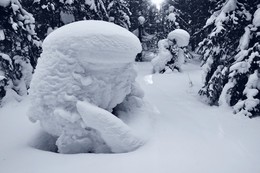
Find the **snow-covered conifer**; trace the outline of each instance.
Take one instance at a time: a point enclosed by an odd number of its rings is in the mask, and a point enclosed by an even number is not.
[[[24,5],[34,16],[36,20],[36,31],[39,36],[42,40],[51,32],[56,29],[66,24],[77,21],[84,20],[101,20],[113,22],[117,24],[126,28],[130,27],[130,22],[129,18],[130,12],[128,8],[128,4],[124,1],[120,0],[83,0],[85,1],[79,0],[62,0],[58,1],[54,0],[43,0],[39,1],[29,0],[24,0]]]
[[[0,3],[0,68],[0,101],[6,96],[13,94],[14,98],[16,94],[21,96],[26,94],[29,87],[30,82],[33,70],[36,65],[41,49],[41,43],[37,37],[34,29],[35,27],[34,23],[35,23],[33,16],[24,9],[18,0],[6,0]]]
[[[112,113],[121,111],[126,112],[135,108],[142,106],[142,101],[143,93],[138,86],[135,81],[137,75],[134,66],[134,60],[137,53],[141,51],[141,45],[137,37],[127,30],[117,25],[107,22],[90,20],[86,21],[75,22],[59,28],[46,37],[43,43],[43,50],[34,74],[29,92],[32,100],[32,104],[29,110],[29,115],[31,120],[35,121],[39,120],[44,130],[54,136],[58,136],[57,144],[59,152],[64,153],[99,152],[125,152],[130,151],[136,148],[141,144],[128,127]]]
[[[110,0],[108,4],[106,10],[107,8],[108,15],[109,17],[113,17],[114,18],[113,22],[125,28],[129,29],[131,26],[130,17],[131,13],[129,9],[129,4],[124,0]]]
[[[236,112],[240,112],[251,117],[259,114],[259,98],[257,85],[251,81],[257,81],[257,71],[259,67],[259,27],[256,21],[258,20],[257,7],[260,1],[250,1],[229,0],[225,1],[218,1],[216,10],[208,20],[205,27],[209,28],[213,28],[212,31],[204,41],[200,43],[200,47],[199,52],[203,54],[203,66],[205,74],[205,86],[200,90],[200,94],[206,97],[209,104],[227,104],[234,107]],[[255,100],[254,104],[251,104],[252,99]],[[250,90],[254,90],[256,92],[251,92]]]

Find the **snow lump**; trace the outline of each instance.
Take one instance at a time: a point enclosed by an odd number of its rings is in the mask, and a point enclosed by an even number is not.
[[[113,152],[118,153],[131,151],[139,147],[143,143],[124,122],[115,116],[115,112],[128,111],[142,106],[143,93],[140,89],[135,81],[137,74],[134,67],[134,61],[136,54],[141,51],[141,45],[137,37],[127,30],[112,23],[101,21],[79,21],[62,27],[49,34],[43,43],[43,50],[34,74],[29,92],[32,104],[29,110],[29,116],[32,121],[40,121],[42,128],[51,135],[57,137],[56,144],[60,153],[82,153],[91,152],[98,153]]]

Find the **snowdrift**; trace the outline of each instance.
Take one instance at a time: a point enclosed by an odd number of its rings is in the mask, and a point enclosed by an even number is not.
[[[111,113],[120,109],[129,110],[134,109],[142,104],[143,93],[138,86],[135,81],[137,74],[134,68],[134,61],[136,54],[141,51],[141,45],[137,37],[125,29],[121,27],[111,23],[100,21],[82,21],[69,24],[54,31],[44,40],[43,47],[43,52],[37,66],[34,74],[29,92],[32,102],[29,112],[29,116],[32,121],[40,121],[42,128],[51,135],[58,137],[56,144],[60,153],[73,153],[92,152],[96,153],[113,152],[125,152],[130,151],[140,146],[142,142],[131,131],[125,124]],[[126,139],[132,142],[122,142]],[[100,126],[95,125],[99,123]]]

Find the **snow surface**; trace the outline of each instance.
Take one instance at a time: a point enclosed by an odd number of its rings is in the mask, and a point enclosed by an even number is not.
[[[169,33],[167,38],[170,40],[171,40],[175,39],[177,43],[177,44],[179,47],[183,47],[188,46],[190,37],[190,34],[186,31],[182,29],[175,29],[175,30]]]
[[[259,163],[260,157],[260,141],[259,137],[260,129],[260,118],[250,119],[232,114],[232,108],[208,106],[198,100],[197,93],[202,84],[201,79],[201,71],[198,64],[184,64],[182,73],[162,74],[151,75],[152,67],[150,63],[138,63],[139,70],[138,81],[146,92],[145,99],[149,101],[155,107],[151,110],[156,114],[153,115],[154,121],[149,121],[151,113],[144,112],[137,114],[130,124],[131,128],[150,137],[150,139],[144,146],[133,152],[121,154],[86,154],[66,155],[49,152],[54,146],[55,140],[42,132],[38,124],[33,124],[29,122],[26,113],[30,104],[28,99],[20,103],[14,103],[0,109],[0,173],[55,173],[59,172],[68,173],[74,172],[79,173],[91,172],[92,173],[101,173],[105,172],[110,173],[142,173],[146,172],[153,173],[174,173],[260,173],[260,167]],[[188,74],[194,85],[190,88]],[[148,128],[150,124],[152,127]]]
[[[92,109],[82,111],[82,109],[78,110],[77,107],[79,101],[87,102],[97,107],[96,110],[102,109],[109,112],[120,110],[116,108],[119,104],[127,111],[135,108],[133,104],[140,108],[143,95],[135,80],[137,75],[134,66],[134,59],[139,50],[140,44],[139,40],[131,33],[125,29],[116,25],[107,22],[93,21],[84,21],[70,24],[53,31],[43,42],[43,52],[39,60],[30,86],[29,95],[33,101],[29,111],[29,116],[32,121],[40,121],[42,128],[51,135],[58,137],[57,141],[58,151],[62,153],[79,153],[88,152],[103,153],[119,151],[123,152],[130,151],[138,147],[137,143],[132,142],[133,146],[130,146],[130,136],[129,129],[119,124],[115,120],[114,116],[110,112],[111,118],[109,122],[106,117],[107,128],[103,122],[102,126],[108,131],[105,133],[95,126],[83,120],[95,115]],[[109,137],[114,140],[114,143],[108,143],[106,135],[109,133]],[[126,137],[120,133],[128,134],[129,142],[122,142]],[[117,134],[114,126],[120,126]],[[113,145],[120,146],[117,151]],[[139,141],[133,135],[133,141]],[[127,104],[129,99],[131,100],[131,105]],[[121,144],[116,144],[116,141],[121,141]],[[113,139],[110,134],[114,134]],[[119,139],[115,140],[118,137],[123,137]],[[104,27],[107,30],[103,31]]]

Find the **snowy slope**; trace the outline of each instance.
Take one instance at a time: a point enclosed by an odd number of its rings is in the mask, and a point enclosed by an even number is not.
[[[201,71],[197,64],[184,65],[183,69],[183,73],[161,74],[151,75],[152,67],[150,63],[140,63],[138,80],[145,92],[145,99],[153,105],[155,113],[153,119],[156,119],[152,125],[149,120],[149,116],[136,116],[135,120],[130,123],[131,127],[144,135],[150,136],[150,140],[144,146],[133,152],[121,154],[85,154],[65,155],[44,151],[45,148],[51,150],[52,140],[45,135],[41,135],[39,125],[30,123],[25,114],[28,106],[28,99],[19,104],[14,103],[0,110],[0,173],[56,173],[58,172],[69,173],[73,172],[78,173],[92,172],[90,173],[143,173],[147,172],[152,173],[238,173],[260,173],[260,167],[259,163],[260,157],[260,118],[250,120],[246,118],[233,115],[230,108],[221,107],[221,108],[207,106],[200,102],[196,94],[201,84]],[[37,145],[36,140],[44,142],[46,146],[31,147]],[[188,73],[193,84],[192,88],[189,82]]]

